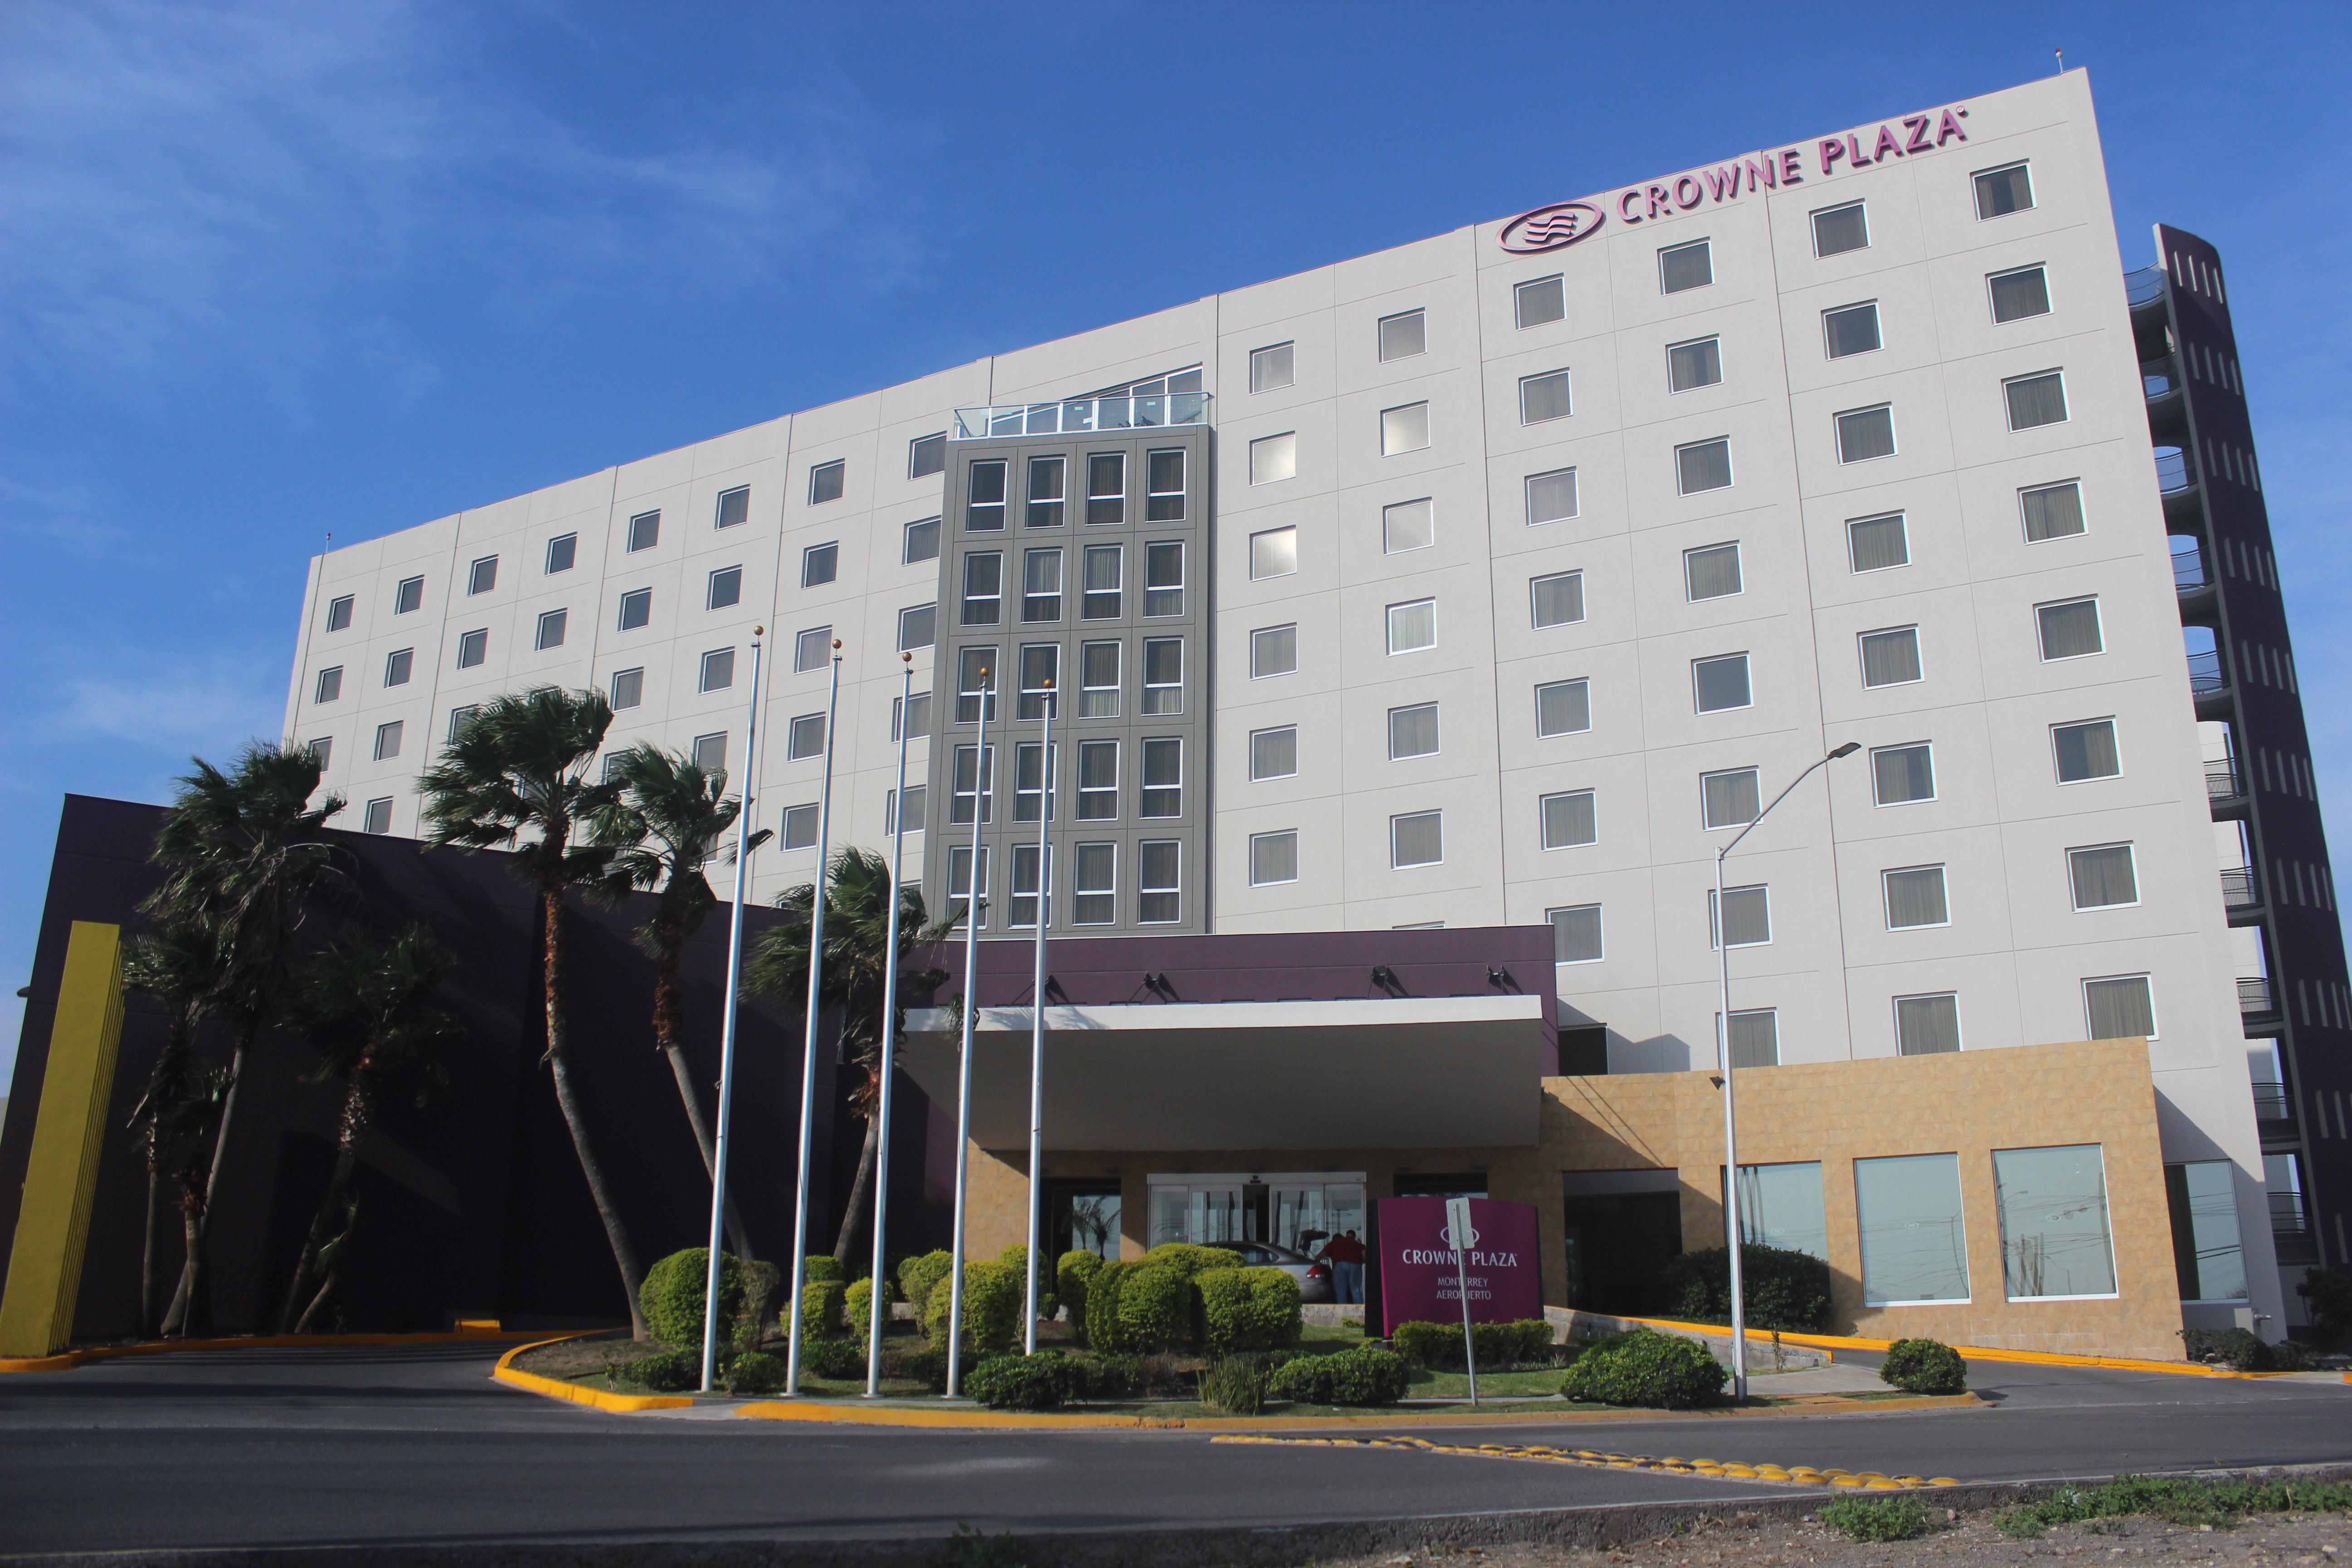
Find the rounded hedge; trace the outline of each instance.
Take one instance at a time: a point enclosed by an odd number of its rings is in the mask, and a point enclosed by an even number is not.
[[[1084,1395],[1089,1380],[1087,1370],[1079,1359],[1060,1352],[1047,1351],[1030,1355],[999,1355],[982,1360],[963,1376],[963,1394],[991,1407],[1032,1410],[1050,1409]]]
[[[867,1370],[867,1356],[864,1342],[840,1338],[827,1339],[804,1339],[802,1347],[802,1366],[806,1373],[834,1381],[864,1380]]]
[[[902,1260],[898,1271],[900,1294],[911,1306],[915,1319],[919,1323],[923,1321],[929,1295],[933,1287],[947,1278],[952,1264],[951,1255],[944,1248]]]
[[[1146,1262],[1120,1279],[1117,1307],[1120,1342],[1114,1348],[1147,1354],[1184,1348],[1192,1342],[1193,1324],[1192,1279],[1180,1266]]]
[[[1950,1346],[1932,1339],[1913,1338],[1897,1341],[1889,1348],[1880,1371],[1881,1381],[1909,1392],[1926,1394],[1952,1394],[1965,1392],[1967,1367],[1964,1359]]]
[[[617,1384],[640,1388],[657,1393],[675,1393],[698,1389],[700,1384],[700,1358],[698,1351],[674,1347],[616,1367],[612,1373],[612,1381]]]
[[[1412,1366],[1402,1354],[1365,1345],[1325,1355],[1294,1357],[1276,1371],[1267,1388],[1274,1397],[1303,1403],[1336,1405],[1370,1406],[1391,1405],[1403,1396],[1409,1383]]]
[[[679,1250],[660,1259],[646,1273],[638,1290],[640,1306],[653,1338],[669,1345],[693,1348],[698,1353],[703,1337],[708,1272],[708,1248],[697,1247]],[[720,1254],[719,1308],[723,1322],[731,1324],[742,1308],[743,1277],[740,1262],[730,1254]],[[696,1382],[700,1381],[698,1360]]]
[[[1563,1378],[1561,1391],[1570,1400],[1673,1409],[1695,1408],[1717,1402],[1730,1373],[1696,1341],[1639,1328],[1607,1338],[1583,1352]]]
[[[1017,1272],[1000,1264],[973,1260],[963,1265],[963,1341],[981,1354],[1008,1351],[1018,1333],[1024,1303],[1024,1281]],[[928,1292],[921,1323],[931,1344],[943,1349],[947,1345],[948,1320],[953,1299],[952,1284],[943,1279]]]
[[[1113,1259],[1103,1263],[1087,1279],[1083,1313],[1085,1339],[1089,1349],[1097,1353],[1131,1353],[1134,1348],[1127,1343],[1119,1315],[1119,1305],[1126,1280],[1139,1266]]]
[[[803,1268],[803,1282],[825,1280],[838,1281],[845,1285],[848,1281],[848,1273],[845,1265],[829,1255],[817,1255],[805,1258]]]
[[[836,1339],[844,1334],[847,1288],[841,1280],[810,1279],[803,1283],[802,1293],[802,1331],[804,1340]]]
[[[761,1352],[745,1352],[733,1356],[727,1364],[724,1382],[728,1392],[734,1394],[765,1394],[781,1391],[786,1383],[787,1364],[780,1358]]]
[[[1142,1266],[1169,1268],[1187,1279],[1211,1269],[1234,1268],[1239,1265],[1240,1256],[1232,1249],[1181,1243],[1167,1243],[1149,1249],[1140,1261]]]
[[[1828,1263],[1806,1252],[1750,1243],[1742,1247],[1743,1284],[1748,1322],[1750,1327],[1801,1331],[1823,1331],[1831,1325],[1831,1277]],[[1678,1254],[1662,1272],[1669,1316],[1688,1320],[1728,1322],[1730,1315],[1729,1254],[1726,1247]]]
[[[1092,1250],[1074,1249],[1063,1254],[1056,1261],[1055,1286],[1059,1300],[1069,1309],[1069,1320],[1084,1339],[1087,1331],[1087,1288],[1106,1261]]]
[[[1205,1269],[1192,1279],[1192,1293],[1198,1309],[1199,1342],[1212,1356],[1238,1352],[1271,1350],[1297,1343],[1302,1332],[1301,1297],[1297,1281],[1282,1268],[1262,1268]]]

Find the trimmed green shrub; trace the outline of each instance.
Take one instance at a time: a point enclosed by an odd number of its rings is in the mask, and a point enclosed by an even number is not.
[[[1927,1394],[1951,1394],[1966,1392],[1966,1362],[1950,1346],[1928,1338],[1909,1338],[1895,1342],[1888,1350],[1880,1372],[1881,1381],[1911,1393]]]
[[[1144,1384],[1143,1358],[1137,1355],[1119,1353],[1088,1355],[1081,1363],[1087,1374],[1086,1395],[1095,1399],[1115,1399],[1130,1397],[1141,1392]]]
[[[2316,1358],[2310,1347],[2290,1340],[2269,1345],[2248,1330],[2234,1327],[2227,1330],[2192,1329],[2179,1331],[2189,1360],[2224,1364],[2239,1371],[2294,1371],[2307,1369]]]
[[[660,1258],[646,1274],[639,1289],[640,1306],[654,1338],[667,1345],[694,1348],[698,1354],[696,1384],[699,1382],[698,1353],[703,1336],[708,1269],[708,1249],[694,1247]],[[719,1305],[722,1321],[731,1326],[743,1307],[743,1272],[738,1258],[721,1252]]]
[[[2308,1371],[2317,1363],[2317,1354],[2309,1345],[2292,1340],[2285,1340],[2266,1346],[2266,1358],[2270,1371]]]
[[[1018,1273],[1000,1264],[973,1260],[963,1265],[963,1342],[980,1354],[1008,1351],[1018,1335],[1024,1303],[1024,1284]],[[932,1345],[945,1349],[947,1321],[953,1297],[952,1286],[944,1280],[933,1287],[926,1300],[923,1327]]]
[[[964,1376],[964,1394],[992,1407],[1030,1410],[1052,1409],[1085,1394],[1088,1380],[1087,1370],[1078,1358],[1061,1352],[1043,1351],[1032,1355],[1003,1355],[982,1359]]]
[[[947,1350],[943,1347],[886,1348],[884,1366],[885,1375],[921,1383],[935,1394],[945,1392],[947,1371]]]
[[[781,1391],[785,1384],[788,1368],[784,1360],[764,1352],[751,1351],[738,1353],[730,1358],[725,1368],[724,1385],[729,1393],[734,1394],[766,1394]]]
[[[847,1287],[838,1279],[809,1279],[802,1287],[802,1332],[804,1340],[831,1339],[839,1337],[845,1332],[844,1317]]]
[[[1697,1341],[1640,1328],[1601,1340],[1580,1354],[1563,1378],[1561,1393],[1571,1400],[1675,1409],[1694,1408],[1717,1402],[1729,1373]]]
[[[1120,1279],[1117,1307],[1119,1328],[1118,1349],[1149,1354],[1189,1345],[1193,1327],[1192,1279],[1180,1266],[1147,1262]]]
[[[848,1281],[848,1273],[845,1265],[826,1254],[805,1258],[803,1276],[804,1284],[813,1281],[837,1281],[845,1285]]]
[[[1229,1249],[1180,1243],[1166,1243],[1150,1249],[1140,1261],[1142,1266],[1170,1268],[1187,1279],[1208,1269],[1234,1268],[1240,1264],[1240,1254]]]
[[[700,1387],[700,1359],[699,1351],[679,1348],[667,1350],[614,1367],[610,1375],[614,1384],[657,1393],[671,1393],[696,1390]]]
[[[845,1289],[844,1302],[844,1319],[846,1334],[862,1342],[870,1337],[873,1281],[868,1278],[852,1281]]]
[[[1198,1310],[1198,1342],[1212,1355],[1280,1348],[1297,1343],[1303,1329],[1297,1280],[1281,1268],[1263,1268],[1207,1269],[1192,1278],[1192,1291]]]
[[[1085,1310],[1085,1338],[1089,1348],[1098,1353],[1133,1352],[1134,1347],[1128,1343],[1119,1316],[1120,1303],[1125,1282],[1139,1265],[1114,1260],[1103,1263],[1087,1280]]]
[[[835,1381],[864,1381],[867,1369],[867,1355],[865,1341],[842,1338],[816,1339],[804,1338],[802,1346],[802,1366],[805,1373]]]
[[[741,1300],[730,1333],[731,1348],[738,1353],[757,1351],[770,1321],[782,1289],[782,1276],[776,1264],[761,1261],[740,1265]]]
[[[1555,1364],[1554,1330],[1546,1319],[1526,1319],[1506,1323],[1479,1323],[1472,1325],[1472,1341],[1481,1370],[1501,1371],[1515,1366],[1547,1367]],[[1444,1371],[1465,1371],[1461,1324],[1411,1321],[1397,1325],[1391,1337],[1391,1348],[1414,1364]]]
[[[1916,1496],[1885,1499],[1836,1498],[1822,1509],[1822,1522],[1852,1540],[1865,1542],[1881,1542],[1917,1539],[1935,1528],[1927,1508]]]
[[[1268,1381],[1264,1357],[1246,1353],[1223,1356],[1215,1360],[1198,1375],[1199,1402],[1211,1408],[1234,1415],[1255,1415],[1262,1410]]]
[[[1297,1357],[1286,1363],[1273,1374],[1268,1390],[1276,1397],[1309,1404],[1360,1406],[1391,1405],[1406,1393],[1412,1366],[1403,1356],[1369,1345],[1324,1355]]]
[[[1089,1283],[1106,1261],[1097,1254],[1087,1249],[1074,1249],[1065,1253],[1057,1259],[1055,1272],[1055,1293],[1069,1310],[1069,1319],[1084,1341],[1087,1331],[1087,1293]]]
[[[934,1286],[946,1279],[951,1268],[952,1257],[946,1249],[940,1249],[902,1260],[897,1271],[900,1296],[909,1303],[918,1324],[924,1321],[929,1294]]]
[[[1826,1331],[1831,1315],[1830,1270],[1827,1262],[1804,1252],[1749,1243],[1741,1249],[1748,1323],[1752,1327],[1798,1331]],[[1716,1247],[1679,1255],[1668,1263],[1662,1276],[1667,1304],[1666,1316],[1690,1321],[1727,1323],[1730,1314],[1728,1248]]]

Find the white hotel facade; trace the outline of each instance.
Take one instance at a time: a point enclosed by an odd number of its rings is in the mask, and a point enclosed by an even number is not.
[[[1831,747],[1862,745],[1792,794],[1730,862],[1737,1060],[1799,1063],[2146,1034],[2166,1153],[2236,1215],[2242,1252],[2196,1294],[2283,1325],[2293,1313],[2265,1217],[2282,1171],[2254,1103],[2271,1035],[2250,1042],[2239,981],[2277,965],[2218,885],[2212,760],[2247,752],[2193,689],[2143,374],[2147,329],[2128,300],[2086,78],[2079,71],[1592,198],[1571,216],[1484,224],[983,360],[338,549],[314,562],[287,711],[287,735],[322,748],[357,826],[415,835],[415,777],[470,704],[543,682],[603,690],[616,707],[608,749],[650,741],[740,766],[751,626],[770,627],[759,771],[757,897],[809,880],[829,644],[841,643],[834,842],[887,846],[902,647],[920,694],[908,777],[930,784],[909,857],[938,903],[960,815],[950,796],[962,649],[1013,672],[1042,646],[1081,710],[1057,716],[1055,925],[1231,933],[1553,922],[1567,1071],[1673,1072],[1713,1065],[1717,1002],[1709,904],[1715,847]],[[1011,766],[993,776],[991,846],[1019,850]],[[2340,1261],[2344,1241],[2309,1210],[2317,1256]],[[1013,718],[991,744],[1034,740],[1035,722]],[[1098,812],[1058,805],[1092,786]]]

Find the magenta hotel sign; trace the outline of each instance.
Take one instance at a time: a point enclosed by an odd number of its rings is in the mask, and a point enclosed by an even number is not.
[[[1458,1258],[1446,1236],[1446,1198],[1408,1197],[1377,1200],[1382,1336],[1405,1321],[1459,1324],[1463,1320],[1463,1280],[1465,1277],[1471,1321],[1509,1321],[1542,1316],[1536,1208],[1532,1205],[1479,1198],[1469,1199],[1475,1239],[1465,1258]]]
[[[1718,166],[1623,189],[1607,196],[1549,205],[1507,221],[1497,238],[1501,249],[1515,254],[1539,254],[1563,248],[1597,234],[1612,216],[1627,226],[1734,199],[1743,193],[1792,186],[1809,178],[1807,148],[1793,147],[1751,154]],[[1812,150],[1816,178],[1937,149],[1949,140],[1967,142],[1966,106],[1955,106],[1877,125],[1874,136],[1863,130],[1821,140]]]

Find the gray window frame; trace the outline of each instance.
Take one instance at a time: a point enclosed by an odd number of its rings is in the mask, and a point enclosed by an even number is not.
[[[630,516],[625,527],[625,553],[635,553],[656,548],[659,544],[661,514],[659,508]]]

